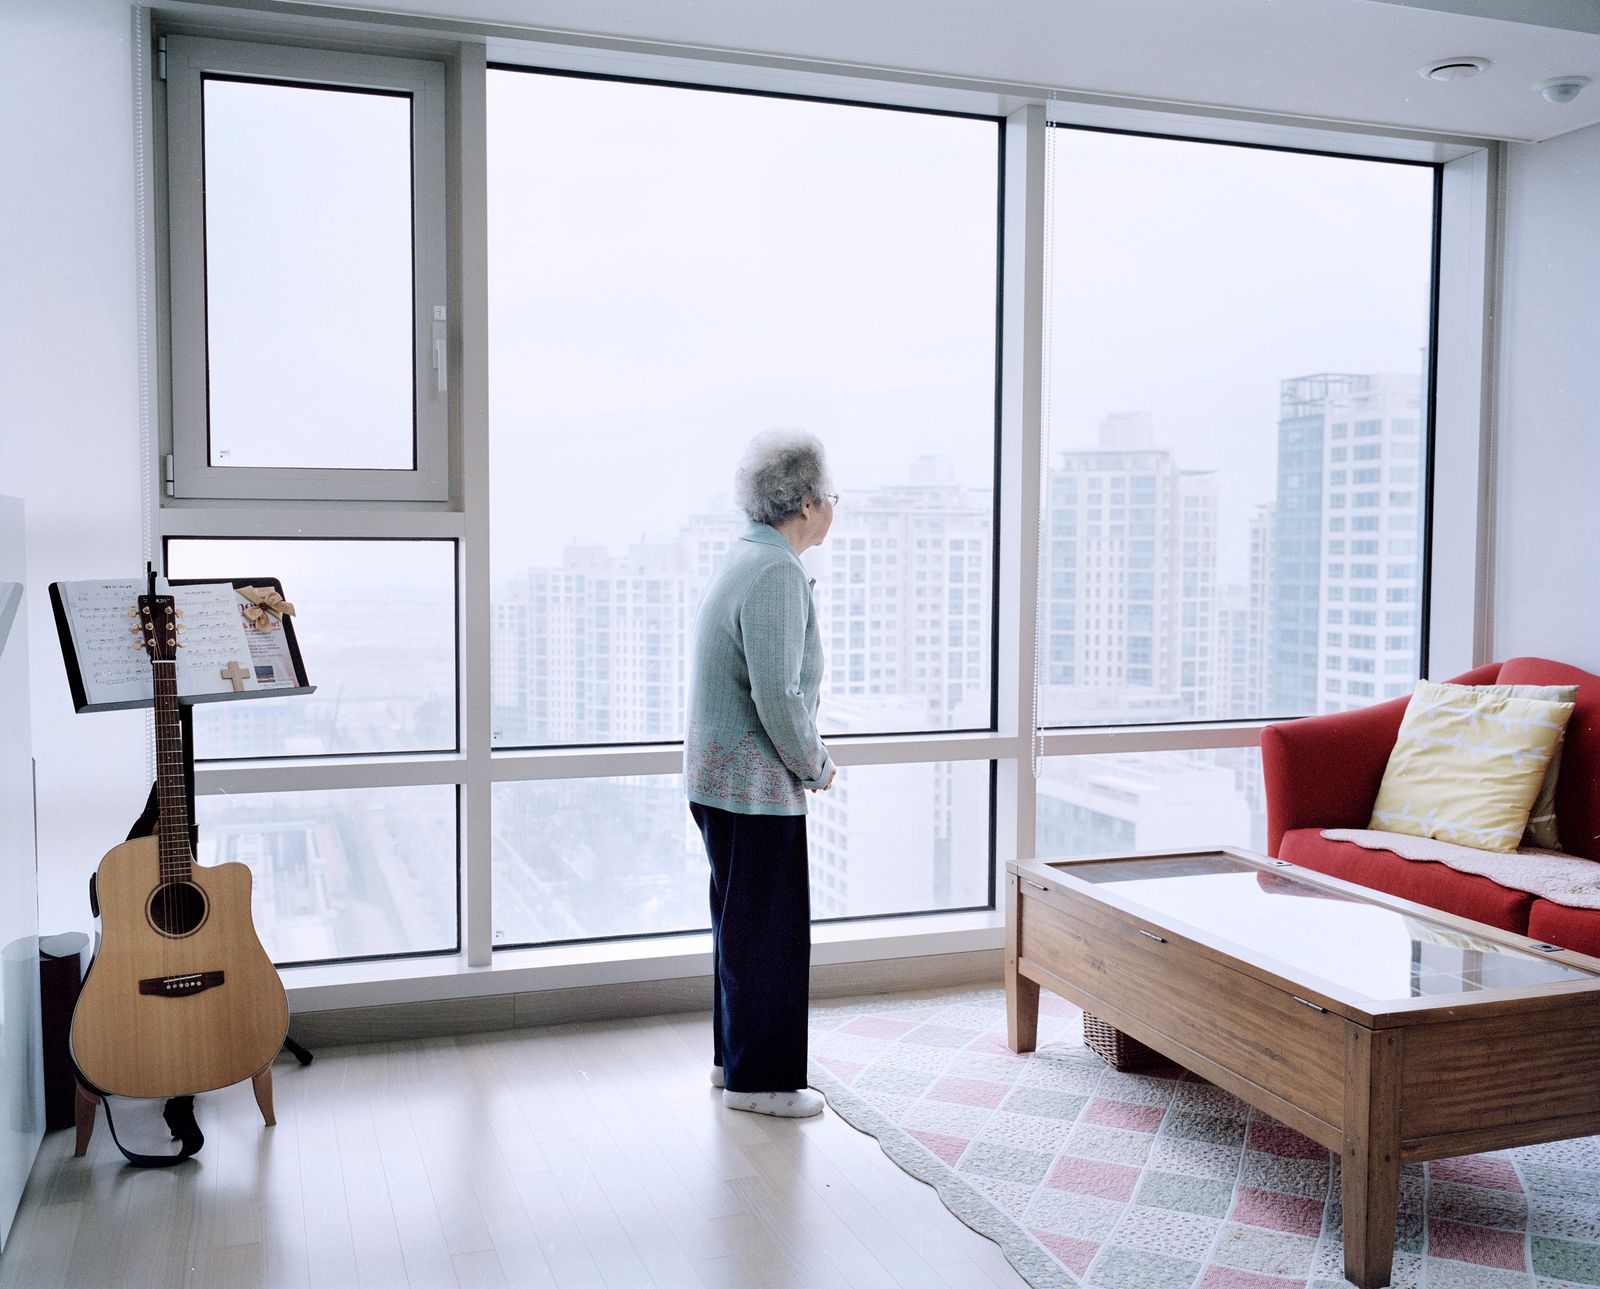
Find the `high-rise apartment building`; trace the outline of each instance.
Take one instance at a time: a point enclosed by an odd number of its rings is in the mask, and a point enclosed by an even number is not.
[[[827,542],[805,558],[816,579],[815,603],[827,661],[822,702],[847,701],[860,729],[937,729],[988,724],[992,500],[990,493],[953,484],[947,462],[927,457],[913,464],[911,482],[846,497],[839,507]],[[706,585],[738,540],[745,521],[728,512],[690,515],[674,540],[637,544],[621,557],[589,544],[566,547],[560,568],[531,568],[494,601],[493,705],[500,742],[554,744],[681,739],[686,711],[687,659],[695,615]]]
[[[560,569],[530,568],[494,606],[496,636],[493,693],[496,728],[503,743],[555,744],[668,740],[682,738],[690,595],[679,542],[636,544],[625,556],[615,557],[598,545],[567,546]]]
[[[1050,773],[1039,780],[1036,846],[1040,855],[1076,855],[1187,847],[1197,838],[1246,841],[1250,834],[1247,802],[1237,789],[1236,775],[1215,752],[1142,755],[1084,755],[1060,758],[1050,763]]]
[[[1179,469],[1171,451],[1155,447],[1148,414],[1121,414],[1102,422],[1098,448],[1066,452],[1049,477],[1046,560],[1048,573],[1044,651],[1045,684],[1086,691],[1153,690],[1178,694],[1187,713],[1201,718],[1217,714],[1216,647],[1217,489],[1211,473]]]
[[[1328,398],[1325,405],[1324,478],[1319,609],[1323,633],[1317,667],[1318,711],[1339,711],[1410,693],[1420,669],[1420,598],[1424,496],[1424,421],[1420,381],[1411,374],[1372,375],[1359,387]]]
[[[1328,400],[1364,387],[1369,378],[1358,374],[1323,373],[1284,380],[1280,386],[1276,506],[1274,521],[1274,570],[1271,615],[1273,641],[1270,662],[1270,712],[1287,716],[1317,711],[1323,540],[1325,429]]]
[[[1271,658],[1274,645],[1273,628],[1273,603],[1276,563],[1275,525],[1276,504],[1269,503],[1257,506],[1250,520],[1249,534],[1247,678],[1245,706],[1236,710],[1235,715],[1254,715],[1272,714]]]
[[[1227,585],[1219,588],[1216,609],[1217,633],[1215,697],[1211,704],[1212,714],[1217,720],[1251,714],[1250,700],[1255,673],[1252,669],[1251,647],[1252,643],[1250,593],[1247,585]]]
[[[914,463],[911,482],[842,498],[826,543],[806,557],[817,576],[816,603],[827,663],[822,700],[847,699],[871,729],[870,707],[918,702],[923,710],[900,726],[878,724],[877,728],[944,728],[987,725],[989,718],[989,649],[992,588],[992,497],[987,491],[955,485],[947,461],[925,457]]]
[[[839,772],[830,791],[812,795],[808,801],[809,859],[814,917],[873,915],[895,909],[928,909],[981,905],[988,899],[987,876],[980,868],[957,860],[987,850],[987,816],[981,805],[986,766],[928,762],[913,764],[852,767]],[[913,698],[898,708],[844,698],[829,706],[829,728],[842,733],[866,732],[889,723],[903,729],[926,713],[925,705]],[[907,853],[920,857],[914,866],[896,861]],[[968,797],[957,809],[957,797]]]

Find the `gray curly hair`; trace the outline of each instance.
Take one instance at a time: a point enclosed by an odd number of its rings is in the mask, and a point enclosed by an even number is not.
[[[822,443],[811,433],[792,429],[773,429],[758,434],[751,442],[735,473],[735,496],[740,507],[752,521],[778,526],[797,515],[807,500],[819,503],[831,488]]]

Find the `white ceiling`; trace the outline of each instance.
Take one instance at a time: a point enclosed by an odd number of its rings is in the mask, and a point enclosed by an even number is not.
[[[978,82],[981,87],[1050,90],[1483,138],[1541,140],[1600,122],[1600,0],[378,0],[353,7],[442,19],[517,36],[547,32],[655,43],[677,50],[722,50]],[[1472,80],[1440,84],[1418,74],[1424,65],[1458,54],[1489,58],[1490,69]],[[1539,82],[1574,73],[1596,81],[1569,105],[1551,105],[1536,92]]]

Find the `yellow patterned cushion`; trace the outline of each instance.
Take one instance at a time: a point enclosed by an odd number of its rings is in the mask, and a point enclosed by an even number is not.
[[[1523,842],[1529,846],[1555,850],[1561,850],[1555,810],[1555,800],[1564,742],[1564,734],[1558,738],[1538,794],[1533,804]],[[1557,702],[1575,702],[1578,686],[1484,685],[1472,687],[1486,693]]]
[[[1408,706],[1373,809],[1369,828],[1433,838],[1482,849],[1510,852],[1518,847],[1554,750],[1575,705],[1488,693],[1469,687],[1420,681]]]

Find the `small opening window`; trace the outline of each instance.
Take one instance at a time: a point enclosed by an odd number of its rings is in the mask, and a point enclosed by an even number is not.
[[[444,72],[438,63],[172,36],[167,41],[167,115],[171,354],[172,496],[425,500],[448,498],[449,315],[445,275]]]

